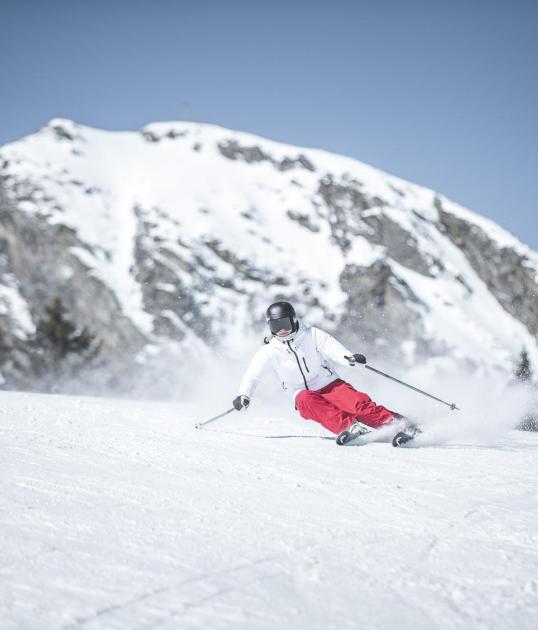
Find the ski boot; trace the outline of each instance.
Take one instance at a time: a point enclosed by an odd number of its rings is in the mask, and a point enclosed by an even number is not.
[[[348,429],[341,432],[336,438],[336,443],[339,445],[343,445],[360,436],[371,431],[371,427],[363,423],[357,419],[352,423]]]

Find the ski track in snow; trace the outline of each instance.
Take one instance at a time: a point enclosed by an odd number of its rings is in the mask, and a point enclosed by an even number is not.
[[[1,393],[0,413],[1,494],[0,499],[0,616],[2,630],[193,629],[255,628],[354,629],[534,628],[538,612],[537,435],[513,431],[502,433],[495,444],[468,443],[425,444],[422,448],[393,449],[388,442],[339,447],[325,439],[328,435],[316,425],[293,417],[257,416],[255,412],[233,414],[197,432],[192,426],[200,419],[194,406],[41,395]]]

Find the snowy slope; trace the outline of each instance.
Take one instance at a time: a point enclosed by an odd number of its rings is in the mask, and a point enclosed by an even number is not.
[[[55,245],[48,261],[46,249],[25,265],[9,250],[5,272],[0,258],[0,319],[5,318],[18,340],[31,332],[45,305],[41,283],[48,283],[46,294],[62,294],[76,317],[94,328],[111,352],[127,352],[130,357],[149,352],[159,353],[177,343],[180,351],[218,346],[224,356],[245,359],[259,343],[265,307],[277,296],[292,299],[307,319],[348,337],[351,344],[410,367],[420,362],[429,368],[511,371],[514,359],[524,346],[534,364],[538,364],[538,310],[535,297],[538,286],[538,255],[490,221],[425,188],[410,183],[352,159],[318,150],[299,148],[211,125],[177,122],[150,124],[140,132],[111,132],[93,129],[57,118],[36,133],[0,149],[0,183],[16,225],[0,234],[13,250],[33,248],[30,230]],[[107,299],[97,305],[95,283],[99,283]]]
[[[2,630],[117,629],[295,629],[313,630],[369,628],[410,630],[461,629],[532,630],[538,613],[537,435],[502,431],[488,438],[453,432],[450,441],[412,449],[393,449],[388,443],[372,443],[357,447],[337,447],[316,424],[254,410],[232,415],[202,431],[192,429],[216,402],[191,407],[84,398],[1,393],[0,449],[2,464],[0,503],[1,575],[0,586],[0,617]]]

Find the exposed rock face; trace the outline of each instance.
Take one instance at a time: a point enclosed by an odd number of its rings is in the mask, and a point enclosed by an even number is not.
[[[129,347],[136,343],[141,344],[144,339],[129,319],[119,315],[119,307],[116,297],[103,283],[93,278],[76,254],[76,248],[83,246],[70,228],[62,225],[50,225],[40,218],[0,209],[0,242],[10,273],[17,278],[20,294],[26,303],[33,320],[40,316],[53,297],[58,297],[83,325],[91,325],[101,331],[100,337],[109,348]]]
[[[87,245],[79,240],[74,230],[62,224],[51,224],[43,217],[18,211],[7,199],[0,182],[0,285],[10,287],[17,302],[18,318],[23,311],[26,325],[21,327],[16,314],[5,300],[0,315],[0,325],[3,331],[4,344],[11,350],[5,350],[0,360],[0,370],[12,385],[21,386],[28,385],[35,377],[31,369],[31,361],[26,342],[35,330],[35,326],[53,300],[58,297],[81,327],[87,326],[97,331],[105,352],[109,358],[110,368],[119,367],[127,354],[142,348],[145,340],[129,318],[123,315],[115,295],[109,288],[91,274],[89,269],[80,260],[78,252],[87,250]]]
[[[386,348],[396,333],[402,339],[414,339],[421,336],[421,329],[415,325],[416,315],[411,305],[418,302],[417,298],[405,283],[394,278],[389,265],[382,261],[378,261],[369,267],[346,266],[340,278],[341,285],[345,293],[349,296],[340,325],[346,332],[351,344],[358,348],[366,348],[382,352],[386,355],[390,354]]]
[[[428,276],[434,276],[436,269],[433,259],[424,255],[419,248],[417,240],[413,234],[403,228],[389,217],[380,212],[376,214],[372,214],[363,218],[363,221],[369,226],[370,230],[368,237],[369,241],[385,247],[389,256],[402,265],[419,273]]]
[[[301,154],[294,158],[286,156],[280,160],[273,158],[270,154],[265,152],[258,145],[250,146],[243,146],[236,140],[228,140],[218,144],[218,149],[223,156],[231,160],[241,160],[249,164],[266,161],[271,163],[280,171],[287,171],[297,167],[301,167],[310,171],[315,171],[314,165],[309,161],[307,157]]]
[[[464,254],[475,271],[498,301],[508,312],[525,324],[532,334],[538,338],[538,282],[536,270],[531,264],[528,257],[508,247],[501,247],[478,225],[470,225],[465,221],[445,211],[440,207],[439,212],[439,219],[447,234],[453,242]]]
[[[361,184],[345,176],[338,180],[328,173],[320,180],[318,192],[324,204],[324,208],[319,213],[326,217],[330,226],[332,239],[344,253],[350,249],[353,237],[368,234],[367,224],[362,220],[361,212],[370,208],[375,204],[361,191]]]
[[[33,136],[0,149],[0,385],[7,387],[34,387],[28,343],[46,306],[58,296],[75,322],[90,329],[103,343],[101,371],[107,370],[116,388],[143,370],[152,375],[149,357],[167,356],[179,367],[201,352],[218,352],[221,359],[240,356],[249,334],[262,336],[265,330],[264,313],[269,301],[288,298],[308,321],[328,329],[358,351],[407,366],[453,356],[455,363],[483,368],[503,366],[524,347],[538,364],[538,319],[537,280],[538,256],[492,224],[432,193],[345,158],[311,150],[299,149],[209,126],[169,123],[151,125],[138,134],[108,134],[58,119]]]

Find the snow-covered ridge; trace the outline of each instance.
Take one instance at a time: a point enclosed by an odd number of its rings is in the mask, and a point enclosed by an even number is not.
[[[100,311],[111,348],[123,343],[155,349],[170,342],[218,345],[226,352],[252,348],[245,330],[261,330],[266,303],[278,296],[293,299],[312,323],[319,323],[349,337],[350,342],[407,363],[464,360],[481,367],[504,366],[525,346],[538,363],[538,310],[532,302],[538,275],[538,255],[492,222],[423,187],[408,182],[353,159],[316,149],[296,147],[212,125],[184,122],[151,123],[138,132],[116,132],[93,129],[65,119],[54,119],[38,132],[0,149],[0,206],[9,218],[3,230],[10,249],[27,243],[30,232],[54,244],[55,254],[33,248],[26,263],[10,253],[0,273],[20,288],[17,295],[5,289],[0,299],[6,321],[16,321],[23,304],[35,321],[43,307],[44,296],[32,286],[40,276],[27,268],[43,267],[42,279],[51,292],[60,292],[79,316],[95,324],[86,307],[88,289],[101,300]],[[120,331],[114,311],[122,317]]]
[[[2,146],[2,152],[6,159],[14,158],[15,162],[27,161],[30,153],[43,148],[42,139],[51,136],[60,141],[64,140],[83,145],[99,139],[116,143],[120,137],[125,143],[123,155],[129,154],[129,149],[134,149],[140,135],[146,142],[159,143],[169,140],[181,140],[196,151],[212,150],[233,141],[240,148],[262,147],[267,156],[278,162],[286,160],[298,161],[301,156],[308,158],[312,169],[320,173],[343,172],[350,178],[355,178],[373,195],[379,195],[389,204],[398,207],[402,197],[410,197],[411,204],[430,205],[434,198],[438,198],[449,211],[483,230],[502,247],[516,249],[538,269],[538,254],[496,223],[452,201],[447,197],[428,188],[407,181],[352,158],[313,148],[299,147],[268,139],[251,133],[234,131],[213,124],[177,121],[159,122],[146,125],[140,132],[124,131],[107,131],[86,126],[65,118],[54,118],[38,132],[22,140]],[[45,161],[41,153],[41,159],[34,162],[35,167]],[[77,155],[84,150],[70,149]],[[435,219],[435,213],[428,213],[428,218]],[[23,142],[25,151],[17,152]],[[172,145],[176,150],[181,146],[177,143]],[[53,154],[48,157],[54,158],[58,155]]]

